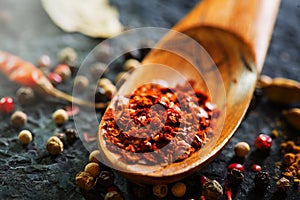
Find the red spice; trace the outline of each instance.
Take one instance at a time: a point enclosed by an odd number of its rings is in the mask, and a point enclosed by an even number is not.
[[[12,98],[10,97],[4,97],[0,99],[0,112],[3,113],[8,114],[12,112],[14,108],[14,103]]]
[[[255,141],[255,147],[260,150],[270,150],[270,149],[272,145],[272,138],[269,136],[264,134],[260,134],[259,137],[258,135]]]
[[[54,85],[56,85],[62,83],[62,79],[60,75],[56,73],[52,73],[54,72],[50,73],[47,75],[48,80]]]
[[[256,164],[253,164],[251,168],[253,170],[251,171],[257,172],[261,171],[261,166]]]
[[[244,166],[241,164],[237,163],[233,163],[228,166],[228,171],[231,171],[233,169],[237,169],[243,172],[244,170]]]
[[[152,163],[150,164],[164,163],[168,163],[176,161],[181,161],[189,157],[193,153],[201,148],[207,142],[207,138],[212,136],[212,115],[216,113],[207,95],[200,91],[193,88],[193,83],[189,82],[183,85],[178,85],[173,88],[167,88],[157,84],[145,84],[138,88],[130,95],[124,97],[120,97],[117,102],[113,103],[114,108],[109,108],[103,117],[102,129],[108,148],[112,151],[121,155],[125,161],[132,163],[138,162],[141,164]],[[144,153],[138,155],[133,153]]]

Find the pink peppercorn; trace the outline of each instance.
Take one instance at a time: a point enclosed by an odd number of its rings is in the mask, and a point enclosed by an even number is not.
[[[252,171],[256,172],[260,172],[261,170],[261,166],[256,164],[253,164],[251,168],[252,170]]]
[[[272,138],[270,136],[263,134],[259,134],[261,135],[258,135],[255,141],[255,147],[260,150],[270,150],[270,149],[272,145]]]
[[[56,85],[62,83],[62,78],[59,74],[55,73],[49,73],[47,76],[48,80],[54,85]]]
[[[8,114],[12,112],[14,108],[14,102],[12,98],[10,97],[4,97],[0,99],[0,112],[6,114]]]
[[[244,170],[244,166],[241,164],[237,163],[233,163],[228,166],[228,171],[231,171],[232,169],[236,169],[241,171],[242,173]]]
[[[200,178],[200,182],[202,185],[209,181],[209,180],[206,176],[202,175]]]

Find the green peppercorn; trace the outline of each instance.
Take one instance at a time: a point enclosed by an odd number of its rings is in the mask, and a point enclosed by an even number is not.
[[[218,182],[215,180],[210,180],[203,184],[202,189],[202,194],[205,198],[205,200],[220,200],[222,198],[223,194],[223,189],[219,182]]]
[[[159,185],[154,185],[153,188],[153,194],[159,198],[163,198],[167,196],[168,192],[168,186],[164,184],[157,184]]]

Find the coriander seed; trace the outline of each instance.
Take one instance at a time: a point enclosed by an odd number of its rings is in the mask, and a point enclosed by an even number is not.
[[[244,142],[240,142],[236,144],[234,148],[235,154],[240,157],[244,157],[249,153],[250,149],[250,147],[248,143]]]
[[[68,113],[63,109],[59,109],[55,111],[52,115],[52,117],[54,121],[57,125],[61,125],[66,122],[69,118]]]
[[[186,186],[185,184],[181,182],[178,182],[173,185],[171,190],[173,195],[176,197],[183,197],[185,195],[186,191]]]
[[[49,138],[46,145],[46,148],[49,153],[49,154],[53,155],[57,155],[63,152],[63,143],[57,136],[53,136]]]
[[[94,178],[95,177],[93,177],[87,172],[81,172],[77,173],[75,178],[76,182],[76,185],[80,188],[86,191],[91,190],[94,186],[96,182]]]
[[[12,114],[10,119],[12,124],[15,128],[20,128],[26,124],[27,122],[27,114],[21,111],[17,111]]]
[[[84,171],[90,173],[91,176],[95,178],[100,174],[100,167],[98,163],[92,162],[90,163],[88,163],[85,167]]]
[[[18,138],[21,144],[25,145],[29,144],[32,140],[32,133],[28,130],[23,130],[19,133]]]

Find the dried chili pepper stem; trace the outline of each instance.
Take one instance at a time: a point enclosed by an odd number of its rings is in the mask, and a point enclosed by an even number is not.
[[[33,64],[23,60],[20,58],[11,54],[1,51],[0,52],[0,71],[10,79],[10,80],[20,84],[21,85],[30,87],[34,89],[35,91],[44,95],[52,96],[75,104],[83,106],[99,108],[99,109],[107,107],[107,103],[97,103],[97,104],[80,99],[76,98],[57,89],[53,86],[40,69],[36,68]]]

